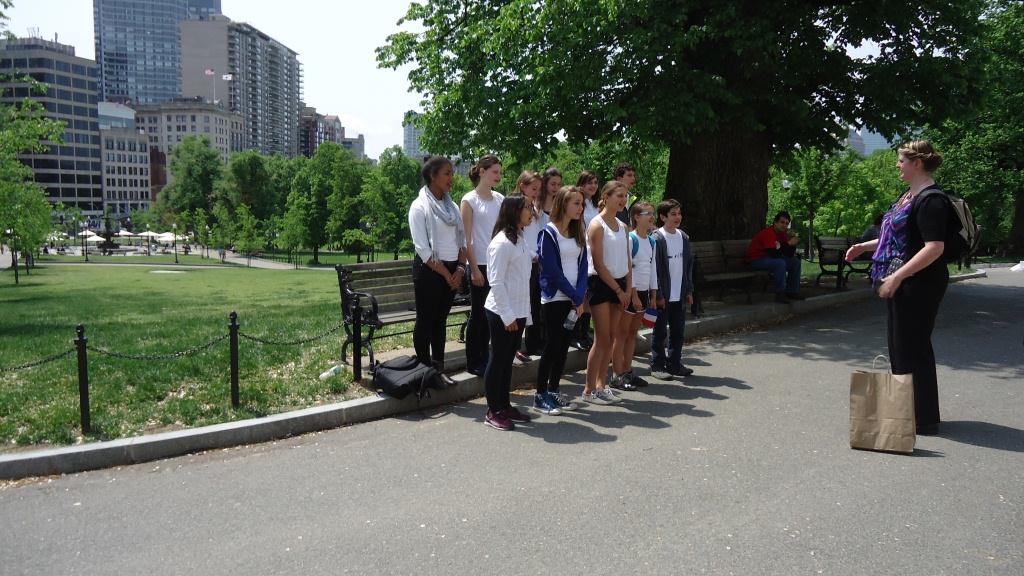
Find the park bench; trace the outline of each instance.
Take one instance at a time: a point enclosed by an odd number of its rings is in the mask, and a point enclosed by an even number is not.
[[[747,304],[752,303],[750,287],[759,280],[768,280],[769,272],[750,269],[745,260],[746,251],[750,240],[732,240],[693,242],[691,246],[694,257],[694,281],[695,295],[693,309],[695,314],[702,309],[699,304],[701,294],[711,286],[717,287],[719,298],[723,298],[725,289],[733,289],[745,291]]]
[[[815,240],[817,250],[820,272],[815,281],[815,285],[819,285],[823,276],[834,276],[836,280],[836,290],[841,290],[846,287],[850,275],[854,273],[868,274],[870,270],[870,254],[863,255],[853,262],[845,262],[845,252],[856,242],[848,237],[839,237],[817,236]]]
[[[371,367],[374,361],[373,339],[412,333],[412,329],[379,334],[378,330],[390,325],[414,322],[416,318],[414,289],[412,275],[412,259],[406,259],[334,266],[338,277],[344,326],[346,337],[341,350],[341,362],[348,364],[348,346],[354,347],[353,368],[361,367],[361,351],[365,351]],[[459,341],[464,341],[465,327],[465,317],[470,310],[467,280],[457,295],[449,316],[449,327],[461,325]],[[457,318],[460,324],[451,324],[453,318]]]

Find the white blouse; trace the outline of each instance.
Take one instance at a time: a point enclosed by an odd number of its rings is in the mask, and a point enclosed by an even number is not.
[[[529,283],[532,266],[532,256],[527,244],[527,239],[521,236],[514,245],[503,232],[498,232],[490,242],[487,253],[487,273],[490,290],[484,304],[485,308],[500,316],[506,326],[519,318],[526,318],[527,325],[532,325]]]

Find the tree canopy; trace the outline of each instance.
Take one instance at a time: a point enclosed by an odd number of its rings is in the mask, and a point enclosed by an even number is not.
[[[423,32],[395,32],[377,52],[381,67],[412,65],[410,88],[423,94],[424,147],[446,153],[502,150],[529,159],[554,148],[562,136],[572,142],[612,140],[665,146],[670,152],[664,195],[680,199],[697,239],[743,237],[763,225],[767,198],[768,169],[773,153],[798,144],[832,150],[846,137],[848,123],[865,124],[888,135],[945,118],[971,104],[978,68],[975,57],[983,0],[942,0],[930,3],[856,1],[832,4],[722,0],[546,0],[430,0],[412,5],[402,22],[420,22]],[[868,43],[877,50],[855,50]]]

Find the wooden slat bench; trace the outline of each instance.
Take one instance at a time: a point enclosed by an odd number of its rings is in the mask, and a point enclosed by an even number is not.
[[[724,294],[725,290],[731,288],[745,291],[747,303],[752,303],[750,287],[759,279],[768,280],[769,272],[750,269],[744,258],[750,240],[734,240],[692,242],[692,249],[695,259],[695,303],[693,309],[699,312],[699,295],[709,286],[717,286],[720,299]]]
[[[850,275],[854,273],[860,273],[867,274],[870,269],[870,253],[867,260],[858,259],[851,263],[845,261],[845,253],[855,241],[847,237],[836,237],[820,236],[815,238],[820,272],[815,281],[815,285],[819,285],[823,276],[836,276],[836,290],[845,289]]]
[[[376,334],[377,330],[390,325],[413,322],[416,318],[414,288],[412,277],[412,259],[335,266],[338,279],[346,338],[341,351],[341,362],[348,363],[348,347],[355,343],[354,323],[356,301],[361,307],[360,321],[363,331],[361,335],[361,346],[368,357],[371,367],[374,361],[373,340],[381,337],[408,334],[413,330]],[[461,325],[460,342],[464,337],[466,316],[470,310],[468,288],[465,282],[463,290],[457,295],[449,316],[449,327]],[[459,323],[451,324],[452,319],[457,319]]]

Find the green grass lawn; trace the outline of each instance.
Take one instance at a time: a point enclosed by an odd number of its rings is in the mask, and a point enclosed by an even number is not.
[[[321,250],[318,255],[319,266],[333,266],[339,264],[354,264],[361,259],[356,254]],[[293,261],[297,258],[300,266],[318,266],[312,262],[312,251],[306,251],[292,252],[291,257]],[[281,252],[263,251],[260,256],[267,259],[282,262],[288,261],[288,253]],[[380,252],[375,254],[375,258],[381,262],[394,260],[393,253],[386,253]],[[412,253],[399,253],[399,259],[409,259],[413,257]],[[366,256],[364,253],[361,260],[365,261]]]
[[[76,324],[85,324],[89,346],[129,354],[164,354],[196,347],[227,333],[228,313],[237,310],[242,332],[271,340],[296,340],[322,334],[341,322],[336,275],[313,270],[183,269],[175,273],[157,273],[149,267],[75,266],[42,266],[21,277],[21,286],[15,286],[10,270],[0,274],[0,370],[72,349]],[[175,360],[126,360],[89,352],[93,435],[85,440],[110,439],[174,427],[188,427],[251,417],[366,394],[359,386],[351,386],[347,373],[322,382],[316,376],[336,362],[344,333],[340,330],[324,339],[297,346],[265,346],[240,338],[241,409],[230,409],[228,340],[194,356]],[[35,368],[0,373],[0,441],[3,445],[76,442],[80,435],[75,354]]]

